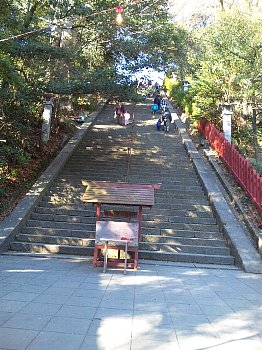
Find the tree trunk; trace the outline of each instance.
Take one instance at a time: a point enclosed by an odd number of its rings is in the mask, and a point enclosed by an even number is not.
[[[224,11],[225,10],[224,5],[224,0],[219,0],[221,6],[221,10]]]

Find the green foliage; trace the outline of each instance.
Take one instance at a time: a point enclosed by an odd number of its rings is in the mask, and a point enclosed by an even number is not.
[[[253,155],[254,149],[252,136],[253,132],[250,118],[243,121],[246,110],[245,105],[251,105],[257,108],[262,107],[262,47],[261,43],[262,31],[262,22],[257,11],[251,12],[251,8],[245,10],[233,5],[230,9],[217,13],[215,17],[206,22],[205,26],[194,27],[187,37],[187,50],[185,62],[179,60],[176,75],[180,88],[172,92],[174,98],[178,100],[184,110],[191,114],[191,118],[204,116],[216,124],[218,128],[222,129],[222,121],[221,110],[217,107],[228,103],[233,109],[232,131],[233,141],[242,153]],[[185,101],[181,87],[181,82],[186,78],[190,81],[189,100]],[[190,107],[186,107],[189,101]],[[258,123],[261,118],[258,116]]]
[[[165,81],[165,85],[172,100],[175,104],[180,106],[185,113],[189,116],[196,112],[193,108],[192,100],[193,94],[192,89],[190,86],[190,90],[186,92],[184,92],[183,83],[179,81],[176,79],[172,79],[166,78]]]
[[[6,167],[10,168],[13,166],[18,164],[22,165],[26,165],[28,162],[29,158],[21,149],[7,145],[5,145],[0,147],[0,167],[8,166]]]
[[[165,51],[167,39],[171,46],[177,36],[173,25],[168,25],[166,8],[167,0],[150,0],[124,4],[124,23],[120,28],[115,21],[116,13],[115,9],[116,3],[111,0],[92,1],[78,0],[47,0],[43,1],[21,0],[0,0],[0,139],[7,141],[0,144],[0,176],[13,176],[12,169],[19,165],[24,165],[38,150],[41,133],[41,117],[43,110],[43,100],[52,96],[55,106],[56,126],[63,112],[58,105],[61,99],[68,101],[75,107],[74,114],[82,105],[91,112],[95,107],[97,100],[90,98],[88,103],[78,101],[81,96],[117,96],[124,100],[132,99],[136,101],[140,99],[130,78],[135,71],[147,66],[157,66],[169,64],[174,57]],[[66,117],[62,117],[65,124]]]
[[[258,162],[252,161],[252,163],[251,161],[252,165],[259,175],[260,174],[262,177],[262,162]]]

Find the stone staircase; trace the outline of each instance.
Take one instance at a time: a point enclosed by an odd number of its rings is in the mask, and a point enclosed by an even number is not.
[[[198,177],[182,144],[178,132],[171,128],[171,133],[158,132],[155,127],[155,121],[150,112],[150,101],[136,106],[136,124],[125,127],[117,126],[113,118],[113,106],[107,106],[99,115],[96,125],[88,132],[54,182],[30,216],[27,222],[9,248],[13,251],[48,254],[71,254],[89,256],[93,255],[95,232],[95,208],[92,204],[84,203],[81,199],[85,189],[81,181],[86,180],[139,183],[161,183],[161,189],[155,191],[155,206],[151,209],[143,209],[143,218],[139,248],[139,258],[143,259],[212,264],[234,264],[234,260],[213,215],[211,208],[199,182]],[[127,149],[131,150],[131,157]],[[118,206],[117,209],[124,209]]]

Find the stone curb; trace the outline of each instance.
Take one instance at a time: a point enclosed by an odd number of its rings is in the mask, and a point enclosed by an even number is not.
[[[213,169],[221,182],[229,197],[232,203],[232,204],[236,209],[240,216],[241,220],[243,220],[248,229],[248,232],[253,243],[255,247],[259,252],[261,255],[262,251],[262,232],[259,231],[253,224],[249,219],[241,203],[237,197],[234,193],[232,187],[223,175],[219,167],[216,162],[215,158],[216,157],[206,150],[203,150],[205,156],[208,160]]]
[[[32,211],[37,205],[44,193],[58,174],[68,159],[83,137],[94,124],[98,116],[105,106],[108,101],[101,101],[98,105],[97,110],[92,113],[87,117],[88,121],[84,123],[76,133],[69,141],[43,173],[21,201],[17,205],[10,215],[3,220],[0,224],[0,253],[8,250],[9,245],[19,231],[21,227],[27,219]]]
[[[191,160],[197,172],[204,189],[208,197],[210,203],[216,215],[218,222],[222,229],[229,244],[232,253],[235,258],[237,264],[243,268],[245,272],[254,273],[262,273],[262,260],[260,255],[249,240],[242,227],[233,213],[231,208],[222,193],[219,187],[218,182],[211,170],[211,166],[206,162],[197,150],[181,121],[175,112],[171,104],[167,103],[184,145]]]

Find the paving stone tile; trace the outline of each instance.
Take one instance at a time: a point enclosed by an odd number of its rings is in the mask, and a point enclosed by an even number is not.
[[[261,294],[257,293],[252,293],[248,294],[249,293],[245,294],[245,298],[253,303],[253,302],[257,302],[261,303],[262,301],[262,292]]]
[[[105,308],[99,307],[96,312],[94,317],[97,319],[113,318],[128,317],[132,317],[133,315],[133,310],[126,309],[112,308]]]
[[[44,303],[39,303],[31,302],[25,306],[20,310],[22,313],[33,314],[45,315],[49,315],[51,316],[56,314],[57,312],[61,307],[61,305]]]
[[[203,331],[199,332],[191,330],[192,331],[188,331],[186,335],[181,335],[178,331],[177,336],[178,342],[181,350],[192,350],[207,349],[211,348],[212,349],[216,349],[216,346],[220,344],[221,343],[221,339],[214,333],[204,333]]]
[[[26,285],[39,286],[47,288],[47,287],[51,287],[54,283],[55,281],[53,280],[51,281],[47,279],[43,278],[36,278],[38,279],[33,279],[29,281]]]
[[[24,306],[28,304],[28,302],[10,300],[8,301],[4,300],[0,300],[0,312],[17,312],[23,308]]]
[[[7,320],[11,318],[14,314],[13,312],[7,312],[1,311],[0,314],[0,326],[4,324]]]
[[[166,302],[163,300],[162,302],[160,299],[160,301],[153,303],[149,301],[150,302],[140,302],[135,301],[134,305],[134,309],[137,310],[144,310],[150,312],[154,311],[159,312],[166,312],[168,307]]]
[[[19,292],[32,293],[37,293],[39,294],[46,290],[48,288],[47,286],[37,285],[28,284],[26,285],[20,285],[17,289],[16,287],[15,292]]]
[[[201,307],[201,305],[208,306],[208,305],[213,306],[227,306],[226,302],[224,300],[217,296],[213,297],[205,297],[196,299],[197,304]]]
[[[44,331],[59,332],[73,334],[86,334],[92,321],[88,319],[84,319],[68,317],[53,317],[47,325],[45,326]]]
[[[42,330],[44,328],[51,318],[51,316],[47,316],[32,314],[19,313],[21,312],[14,314],[6,323],[5,321],[4,327],[22,329],[38,330]]]
[[[97,298],[90,298],[86,296],[81,296],[79,297],[75,296],[71,296],[66,300],[65,304],[67,305],[84,306],[97,307],[100,305],[101,301],[101,299]]]
[[[133,323],[135,324],[136,322],[141,323],[146,323],[152,325],[156,327],[167,326],[172,326],[173,328],[173,322],[171,317],[168,311],[166,309],[165,312],[154,312],[138,310],[134,310]]]
[[[78,288],[73,292],[72,296],[77,297],[84,297],[92,299],[93,298],[102,299],[103,296],[105,292],[103,291],[99,291],[95,289],[94,290],[92,289]]]
[[[200,307],[204,314],[208,316],[211,315],[221,315],[221,316],[225,315],[232,314],[233,311],[229,306],[225,305],[212,305],[208,304],[210,305],[201,305]]]
[[[65,295],[61,295],[47,294],[42,294],[40,295],[34,299],[34,302],[39,303],[48,304],[52,304],[63,305],[69,297],[70,296]]]
[[[45,350],[49,349],[56,350],[79,350],[80,347],[84,339],[84,335],[62,333],[41,331],[38,335],[34,340],[28,347],[27,350]]]
[[[133,320],[132,329],[132,338],[136,338],[140,336],[142,336],[146,334],[150,334],[151,337],[152,335],[152,339],[158,339],[160,340],[176,337],[175,330],[175,329],[172,323],[167,324],[151,323],[144,320]]]
[[[60,280],[60,281],[55,282],[52,286],[54,288],[66,288],[75,289],[79,287],[80,286],[80,282],[76,282]]]
[[[46,289],[43,293],[44,294],[55,295],[68,296],[72,295],[75,291],[77,289],[73,288],[61,288],[50,286],[50,287]]]
[[[173,321],[174,325],[175,328],[179,327],[179,328],[183,327],[187,328],[190,326],[196,327],[201,326],[207,324],[209,324],[209,322],[208,318],[204,315],[191,315],[187,313],[183,314],[171,313],[171,317]]]
[[[100,307],[103,308],[112,308],[126,310],[133,310],[134,306],[134,302],[133,298],[127,299],[110,298],[104,297],[101,302]]]
[[[78,306],[67,305],[63,305],[57,313],[56,316],[60,317],[64,317],[83,318],[91,319],[93,318],[95,313],[96,313],[97,308],[96,307]]]
[[[36,337],[38,333],[38,331],[7,328],[0,328],[0,345],[2,349],[23,350],[30,344],[32,340]]]
[[[233,310],[236,312],[243,310],[257,309],[257,306],[255,305],[251,302],[247,300],[243,299],[234,298],[234,299],[225,298],[224,300],[227,305]]]
[[[113,343],[109,340],[111,339],[105,339],[104,337],[100,336],[89,335],[85,337],[85,338],[80,349],[81,350],[114,350],[118,349],[125,350],[130,350],[130,339],[122,340],[124,341],[117,343],[119,344]]]
[[[132,317],[124,317],[118,316],[120,317],[112,317],[106,318],[102,320],[94,320],[88,332],[87,337],[91,336],[95,334],[97,338],[98,344],[106,349],[122,349],[122,345],[124,350],[129,343],[130,348],[131,335]]]
[[[36,293],[21,292],[17,291],[12,291],[2,297],[1,296],[1,300],[7,300],[22,301],[29,302],[35,299],[35,298],[40,295]]]
[[[195,303],[193,304],[170,304],[168,308],[169,308],[170,313],[174,314],[178,314],[195,315],[202,315],[203,313],[203,312],[199,306]]]
[[[170,338],[166,338],[164,342],[157,337],[156,341],[153,337],[149,336],[142,336],[132,339],[131,350],[142,350],[146,349],[163,350],[180,350],[180,348],[179,344],[172,334],[171,336],[170,334]]]
[[[108,283],[99,282],[97,283],[82,282],[84,283],[80,283],[79,288],[86,289],[96,290],[101,291],[105,291],[107,288],[108,287]]]
[[[20,284],[16,283],[5,283],[7,282],[0,281],[0,291],[3,292],[10,292],[14,290],[20,286]]]

